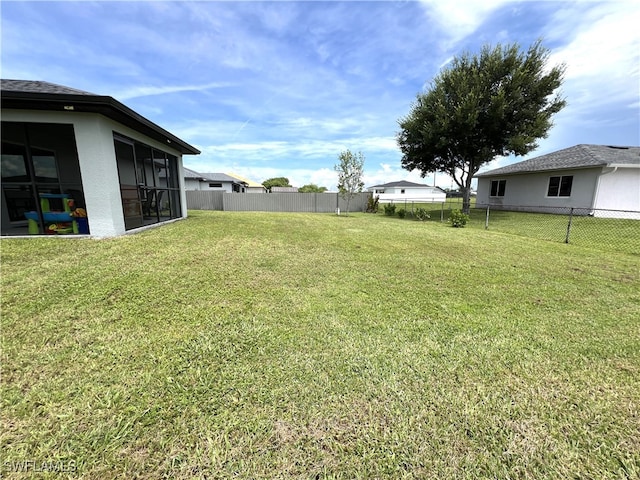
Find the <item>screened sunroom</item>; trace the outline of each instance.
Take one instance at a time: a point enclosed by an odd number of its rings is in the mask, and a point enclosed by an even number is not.
[[[182,168],[182,155],[201,152],[112,98],[38,81],[2,80],[2,169],[2,235],[89,235],[97,237],[115,236],[140,228],[186,217],[186,206]]]

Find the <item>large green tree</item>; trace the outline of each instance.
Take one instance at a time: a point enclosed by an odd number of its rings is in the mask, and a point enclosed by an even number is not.
[[[271,187],[291,187],[290,182],[289,184],[289,179],[285,177],[273,177],[275,178],[270,178],[261,183],[269,192],[271,189]]]
[[[428,173],[439,171],[450,175],[463,193],[463,210],[468,213],[472,178],[484,164],[499,156],[524,155],[538,147],[537,140],[546,137],[552,125],[551,117],[565,106],[566,102],[557,91],[563,80],[566,65],[548,66],[549,51],[538,40],[526,52],[521,50],[518,44],[485,46],[478,55],[465,54],[456,58],[436,76],[427,92],[418,95],[408,115],[398,121],[401,129],[396,138],[403,155],[401,162],[404,168],[411,171],[418,168],[425,177]]]
[[[347,202],[346,214],[348,215],[350,202],[355,195],[363,190],[364,186],[364,182],[362,181],[365,157],[361,152],[352,153],[349,149],[340,153],[339,158],[339,163],[334,166],[334,170],[338,173],[338,189],[340,194]]]

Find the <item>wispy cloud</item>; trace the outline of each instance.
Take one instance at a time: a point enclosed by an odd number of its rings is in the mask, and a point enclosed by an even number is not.
[[[185,92],[199,92],[227,87],[231,85],[230,83],[224,83],[213,82],[200,85],[186,85],[164,86],[148,86],[150,85],[132,86],[120,91],[116,91],[110,95],[121,100],[126,100],[149,96],[164,95],[172,93]]]
[[[638,38],[639,8],[635,3],[620,0],[605,2],[475,0],[360,2],[215,2],[2,2],[2,72],[4,77],[41,79],[113,97],[202,150],[201,156],[184,158],[188,166],[194,164],[204,171],[234,171],[260,181],[271,176],[289,176],[297,185],[312,182],[332,186],[333,167],[341,150],[363,151],[367,184],[398,180],[426,181],[416,172],[407,172],[400,167],[401,154],[395,140],[399,118],[407,114],[415,97],[458,53],[478,51],[484,43],[517,41],[524,47],[541,36],[552,51],[551,63],[567,63],[567,77],[562,90],[570,105],[555,118],[556,125],[536,154],[580,142],[640,143],[638,119],[640,47]],[[508,158],[495,160],[500,165],[516,160]]]

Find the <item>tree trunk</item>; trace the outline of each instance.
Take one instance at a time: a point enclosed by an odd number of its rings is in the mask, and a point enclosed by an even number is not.
[[[466,214],[470,214],[470,189],[468,188],[464,188],[462,189],[463,197],[463,201],[462,212]]]
[[[461,189],[463,194],[463,207],[462,212],[468,215],[470,214],[471,194],[471,182],[474,174],[469,173],[465,180],[464,185]]]

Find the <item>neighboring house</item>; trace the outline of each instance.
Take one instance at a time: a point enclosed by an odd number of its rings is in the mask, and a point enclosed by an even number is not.
[[[86,209],[89,234],[98,237],[116,236],[139,227],[187,217],[181,156],[199,154],[199,150],[112,98],[42,81],[14,80],[0,80],[2,106],[2,206],[1,235],[40,234],[53,232],[55,224],[70,225],[67,214],[56,215],[54,211],[64,211],[63,194],[74,199],[76,207]],[[33,218],[28,223],[25,214]]]
[[[298,193],[298,188],[296,187],[281,187],[273,186],[275,187],[271,187],[271,193]]]
[[[640,147],[628,147],[580,144],[575,146],[476,175],[478,182],[477,206],[492,206],[515,210],[548,212],[557,207],[591,209],[594,216],[630,217],[637,218],[635,214],[623,215],[617,212],[604,212],[597,209],[619,210],[640,212]]]
[[[248,185],[247,182],[238,179],[229,175],[222,173],[201,173],[185,168],[184,167],[185,189],[190,191],[194,190],[207,191],[220,191],[230,193],[246,193]]]
[[[438,187],[406,181],[397,181],[369,187],[367,190],[375,196],[378,196],[380,202],[411,201],[434,202],[444,202],[446,199],[446,193]]]
[[[246,193],[266,193],[267,191],[265,187],[261,184],[245,178],[234,173],[226,174],[246,184]]]

